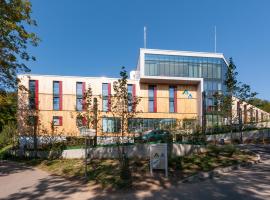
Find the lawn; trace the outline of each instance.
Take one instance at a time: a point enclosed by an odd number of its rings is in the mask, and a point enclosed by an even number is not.
[[[149,160],[145,160],[132,158],[130,161],[130,167],[132,174],[133,187],[142,187],[143,181],[147,186],[147,184],[156,180],[160,180],[172,183],[175,183],[184,178],[202,171],[209,171],[215,168],[228,166],[250,161],[256,157],[252,153],[240,150],[231,145],[217,146],[212,145],[208,147],[207,151],[203,153],[180,157],[173,157],[169,158],[169,179],[164,179],[164,176],[162,172],[155,173],[155,177],[152,177],[149,172]],[[92,159],[88,165],[87,178],[89,184],[99,186],[102,188],[111,189],[122,187],[120,177],[120,170],[118,160],[112,159]],[[69,178],[85,180],[84,167],[84,160],[80,159],[57,159],[53,160],[34,160],[22,161],[54,174],[59,175]]]

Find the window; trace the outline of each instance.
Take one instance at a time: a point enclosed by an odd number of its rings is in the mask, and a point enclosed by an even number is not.
[[[176,109],[176,95],[175,97],[176,93],[176,87],[174,86],[170,86],[169,89],[169,112],[174,113],[172,112],[177,112]]]
[[[53,125],[56,126],[62,126],[62,116],[53,116]]]
[[[38,81],[36,80],[30,80],[29,83],[29,108],[32,109],[38,109]]]
[[[76,110],[81,111],[83,110],[83,98],[85,87],[85,83],[81,82],[77,82],[76,85]]]
[[[102,99],[103,111],[106,112],[110,110],[110,85],[109,83],[103,83],[102,86]]]
[[[132,84],[128,84],[127,86],[128,98],[128,111],[131,112],[132,110],[133,95],[133,85]]]
[[[129,119],[128,122],[129,132],[144,132],[149,130],[162,129],[169,129],[175,126],[176,122],[176,119],[170,118],[161,118],[157,119],[153,118],[131,118],[133,119]]]
[[[62,99],[62,82],[58,81],[53,81],[53,110],[62,110],[61,106],[62,107],[61,103],[62,105],[61,99],[62,101],[61,97]]]
[[[150,85],[148,89],[148,99],[149,97],[148,106],[149,112],[156,112],[156,104],[155,106],[156,102],[156,93],[155,95],[156,91],[156,86]]]
[[[120,119],[118,118],[109,117],[107,118],[102,118],[102,132],[105,133],[119,133],[121,128],[120,121]]]

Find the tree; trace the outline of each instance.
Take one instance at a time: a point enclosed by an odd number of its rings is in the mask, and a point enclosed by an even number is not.
[[[16,121],[17,102],[17,96],[15,92],[0,92],[0,133],[3,128],[3,126],[9,122],[11,122],[15,123]]]
[[[39,130],[41,126],[39,112],[38,108],[31,108],[28,102],[30,93],[30,91],[20,87],[18,89],[18,106],[17,113],[18,133],[19,134],[23,133],[23,136],[29,136],[32,140],[33,138],[34,157],[37,158],[38,138],[37,138]]]
[[[93,97],[92,89],[90,83],[87,90],[83,95],[82,104],[82,111],[77,111],[77,118],[80,122],[81,123],[77,125],[80,127],[83,127],[95,129],[97,134],[98,124],[99,115],[100,111],[98,109],[98,101],[97,97]],[[95,146],[97,143],[97,138],[95,135]]]
[[[229,65],[227,69],[227,71],[225,75],[225,79],[224,83],[226,87],[226,91],[225,94],[220,93],[216,93],[214,96],[216,101],[216,108],[217,112],[223,116],[223,117],[228,119],[232,130],[234,122],[234,121],[238,121],[239,125],[240,123],[240,119],[241,117],[239,112],[237,116],[233,116],[233,105],[235,100],[234,97],[238,98],[240,105],[248,101],[256,96],[257,94],[256,92],[252,92],[250,86],[241,82],[240,83],[237,79],[238,72],[236,72],[236,66],[234,63],[232,58],[230,58],[229,61]],[[233,120],[236,119],[238,120]]]
[[[133,95],[128,92],[128,87],[127,80],[128,76],[124,66],[121,70],[120,73],[120,79],[119,79],[113,83],[113,93],[111,97],[111,112],[114,118],[120,118],[121,130],[120,136],[117,132],[116,138],[117,136],[118,155],[121,172],[120,176],[122,180],[123,180],[128,184],[130,184],[131,178],[131,174],[129,168],[129,161],[125,151],[124,142],[125,144],[124,137],[129,135],[128,125],[128,121],[136,116],[139,111],[138,112],[137,106],[140,102],[140,98],[136,96],[131,96]]]
[[[264,100],[257,98],[252,98],[247,102],[255,106],[256,107],[257,107],[267,112],[270,112],[270,102],[268,100]]]
[[[232,58],[229,59],[229,64],[225,77],[225,81],[224,81],[226,88],[226,93],[222,101],[223,104],[222,109],[224,113],[225,111],[225,115],[226,117],[226,114],[229,119],[231,125],[232,123],[233,118],[232,109],[233,101],[233,97],[236,93],[238,87],[237,86],[237,82],[238,84],[237,78],[238,72],[236,72],[236,67],[234,63]]]
[[[27,51],[28,45],[37,46],[39,40],[35,33],[30,32],[26,30],[26,27],[36,26],[36,21],[31,18],[32,7],[29,0],[1,0],[0,3],[0,91],[7,91],[11,89],[15,89],[17,86],[19,81],[17,77],[17,72],[28,72],[31,70],[25,65],[24,61],[35,60],[35,57],[31,56]]]

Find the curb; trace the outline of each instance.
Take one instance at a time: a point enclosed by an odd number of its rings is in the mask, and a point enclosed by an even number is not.
[[[236,170],[243,168],[250,167],[253,165],[261,162],[261,158],[259,154],[256,154],[256,158],[254,161],[250,161],[234,165],[226,167],[219,167],[212,170],[208,172],[200,172],[196,174],[183,179],[184,180],[179,181],[179,183],[194,183],[206,180],[207,179],[211,179],[214,177],[218,177],[223,173],[227,173],[231,171]]]

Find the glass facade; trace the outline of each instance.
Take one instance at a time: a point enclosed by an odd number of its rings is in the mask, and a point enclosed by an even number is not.
[[[205,110],[207,115],[212,115],[214,104],[214,99],[213,95],[217,92],[224,93],[226,90],[224,83],[227,66],[223,58],[198,57],[190,56],[166,55],[154,54],[145,54],[144,69],[144,76],[159,76],[182,77],[187,77],[204,78],[205,104],[206,108]],[[207,116],[207,124],[214,123],[219,123],[221,119],[217,116]]]
[[[59,110],[60,108],[60,97],[59,93],[60,95],[59,81],[53,81],[53,110]]]

